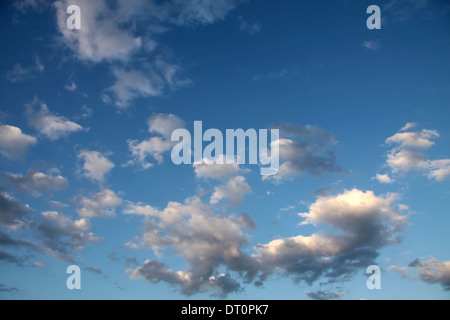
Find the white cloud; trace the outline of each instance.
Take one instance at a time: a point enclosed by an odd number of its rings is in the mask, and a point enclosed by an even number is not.
[[[112,170],[115,166],[111,161],[100,153],[96,151],[84,150],[78,153],[78,158],[84,161],[83,166],[83,174],[87,177],[91,179],[96,180],[100,182],[103,182],[105,174]]]
[[[128,145],[134,159],[127,164],[140,164],[145,170],[155,165],[147,160],[148,157],[153,157],[160,165],[163,161],[163,154],[172,149],[172,147],[177,143],[171,142],[171,135],[173,130],[184,127],[184,121],[173,114],[154,114],[148,121],[148,131],[162,136],[160,137],[152,137],[143,141],[133,140],[128,140]]]
[[[184,128],[185,124],[183,120],[176,116],[172,114],[166,114],[158,113],[152,115],[148,120],[148,131],[151,133],[155,133],[160,135],[167,139],[171,140],[170,139],[173,131],[180,128]]]
[[[78,132],[83,130],[82,126],[76,123],[69,120],[63,116],[56,115],[51,113],[48,107],[45,103],[41,102],[37,99],[33,99],[35,100],[30,104],[26,105],[26,115],[29,125],[35,128],[40,134],[44,135],[51,140],[56,140],[69,134],[74,132]],[[34,105],[40,104],[40,108],[38,111],[34,110]]]
[[[78,214],[82,217],[111,217],[115,215],[115,208],[121,205],[122,201],[112,190],[105,189],[94,195],[91,199],[84,197],[78,200],[78,202],[82,207],[77,210]]]
[[[429,161],[429,165],[430,171],[427,176],[431,179],[434,179],[438,181],[442,181],[447,180],[450,176],[450,159],[445,159],[441,160],[435,160]]]
[[[399,144],[399,148],[411,147],[416,148],[423,149],[427,149],[434,145],[434,141],[433,140],[439,137],[439,133],[435,130],[428,130],[424,129],[416,132],[401,132],[397,133],[386,140],[386,143],[391,144]],[[407,127],[408,123],[403,129]]]
[[[229,201],[230,205],[235,206],[239,206],[242,202],[245,195],[251,193],[252,191],[251,187],[247,184],[243,176],[237,176],[232,178],[226,183],[222,185],[214,187],[214,192],[211,197],[210,202],[212,204],[218,204],[221,200],[225,200]]]
[[[5,157],[9,159],[16,159],[22,157],[26,152],[29,146],[36,144],[37,138],[24,134],[20,128],[12,126],[6,125],[0,125],[0,153]]]
[[[387,174],[377,174],[376,177],[373,177],[372,180],[376,180],[381,183],[386,184],[391,184],[395,181]]]
[[[418,127],[418,123],[407,123],[400,131],[387,139],[386,143],[396,145],[387,153],[386,165],[391,168],[394,174],[403,172],[416,171],[424,174],[430,179],[434,179],[438,181],[443,181],[450,178],[450,159],[428,160],[425,151],[435,145],[435,141],[439,136],[439,132],[435,130],[429,130],[425,129],[418,131],[406,131]]]

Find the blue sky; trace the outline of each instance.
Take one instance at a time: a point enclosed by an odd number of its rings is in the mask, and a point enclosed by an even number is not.
[[[418,0],[360,1],[282,1],[248,0],[158,1],[18,0],[1,4],[0,131],[0,299],[422,299],[448,299],[450,286],[449,236],[450,164],[449,102],[450,98],[450,6],[444,1]],[[263,180],[258,165],[174,165],[171,160],[171,130],[180,127],[193,131],[194,121],[202,121],[204,129],[280,129],[280,172]],[[373,263],[381,267],[382,290],[367,290],[365,269]],[[82,290],[66,289],[66,268],[74,263],[82,270]],[[368,5],[381,7],[382,30],[369,30],[366,25]],[[81,30],[68,30],[66,8],[73,3],[81,8]]]

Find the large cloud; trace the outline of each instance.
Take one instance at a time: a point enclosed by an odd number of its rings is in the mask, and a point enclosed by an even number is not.
[[[377,196],[371,191],[363,192],[354,188],[335,196],[320,197],[309,208],[309,212],[300,214],[304,219],[302,225],[311,224],[318,226],[327,226],[337,234],[331,234],[324,231],[307,236],[300,235],[295,237],[276,239],[267,244],[257,245],[257,253],[253,255],[263,270],[262,279],[276,270],[281,270],[295,279],[304,281],[311,284],[321,277],[331,281],[346,279],[356,271],[372,264],[378,255],[377,250],[381,247],[399,242],[402,229],[407,224],[407,217],[399,212],[394,204],[398,197],[393,194],[382,197]]]
[[[26,152],[29,146],[36,144],[37,138],[24,134],[20,128],[12,126],[6,125],[0,125],[0,153],[5,157],[9,159],[16,159],[22,157]]]

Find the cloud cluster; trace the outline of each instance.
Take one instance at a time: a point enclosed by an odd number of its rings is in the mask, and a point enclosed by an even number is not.
[[[142,265],[127,271],[132,279],[146,279],[151,282],[163,281],[181,287],[181,292],[188,295],[209,290],[219,295],[224,295],[241,290],[241,285],[237,279],[232,277],[232,272],[237,273],[247,283],[253,282],[259,286],[272,274],[280,273],[291,277],[296,281],[303,281],[310,285],[321,279],[331,282],[349,279],[355,272],[373,264],[378,255],[378,250],[385,246],[398,243],[403,229],[407,222],[407,217],[398,210],[396,194],[377,196],[371,191],[365,192],[355,189],[333,196],[321,196],[309,208],[309,212],[300,214],[303,219],[302,225],[311,224],[331,230],[335,233],[320,231],[309,236],[300,235],[295,237],[275,239],[268,243],[256,245],[252,254],[245,253],[244,249],[248,244],[248,236],[241,230],[247,230],[255,227],[253,219],[247,214],[241,216],[216,214],[211,207],[201,201],[199,197],[190,198],[183,203],[172,202],[162,211],[140,204],[130,204],[126,211],[130,214],[145,215],[145,230],[140,239],[145,246],[156,252],[162,252],[166,249],[183,258],[188,264],[187,270],[174,271],[158,260],[148,260]],[[218,272],[221,267],[229,271],[225,275]]]

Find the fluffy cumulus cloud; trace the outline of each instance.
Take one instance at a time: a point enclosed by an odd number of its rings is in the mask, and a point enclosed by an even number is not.
[[[386,143],[393,146],[387,155],[386,166],[391,169],[393,174],[397,174],[411,172],[419,172],[431,179],[442,181],[450,178],[450,159],[444,159],[432,160],[428,159],[426,152],[428,149],[435,145],[435,141],[439,136],[439,132],[435,130],[422,129],[413,131],[419,125],[416,123],[407,123],[400,131],[387,139]],[[379,181],[385,183],[387,182]]]
[[[56,140],[69,134],[83,130],[82,126],[76,123],[69,120],[65,117],[51,113],[48,107],[45,103],[41,102],[37,99],[34,99],[34,101],[26,106],[26,116],[28,120],[29,125],[36,129],[40,134],[45,136],[51,140]],[[39,109],[35,110],[35,105],[39,105]]]
[[[85,197],[78,199],[78,202],[81,207],[77,210],[78,214],[82,217],[111,217],[115,215],[115,208],[122,204],[122,200],[116,195],[114,191],[107,189],[103,189],[103,190],[89,198]]]
[[[151,167],[155,164],[148,161],[149,156],[155,160],[160,164],[163,162],[163,154],[171,150],[175,143],[171,141],[171,135],[174,130],[184,127],[184,121],[173,114],[154,114],[148,121],[148,129],[149,133],[157,135],[142,141],[134,140],[129,140],[128,143],[133,158],[128,164],[140,164],[145,170]]]
[[[98,242],[102,240],[102,238],[91,232],[91,225],[89,220],[85,218],[73,221],[61,213],[55,212],[43,212],[41,215],[42,221],[38,224],[37,229],[41,236],[42,242],[42,252],[52,255],[61,260],[67,262],[73,262],[76,255],[75,252],[79,252],[83,251],[86,244]]]
[[[106,174],[116,166],[107,158],[99,152],[87,150],[83,150],[78,154],[78,158],[83,161],[82,170],[82,174],[88,178],[101,182],[103,182],[105,174]]]
[[[24,134],[20,128],[12,126],[6,125],[0,125],[0,154],[9,159],[16,159],[22,157],[26,152],[29,147],[36,144],[37,138]]]
[[[0,174],[0,176],[8,182],[11,186],[20,191],[31,195],[38,196],[44,192],[49,192],[55,190],[62,190],[67,187],[68,181],[65,177],[61,176],[57,169],[51,169],[48,173],[38,172],[40,171],[31,170],[25,175],[9,173],[4,173]]]
[[[335,172],[340,171],[335,154],[330,148],[336,144],[334,137],[329,133],[319,128],[311,126],[299,126],[286,123],[277,123],[272,128],[280,130],[280,140],[273,142],[278,144],[279,148],[281,164],[277,175],[264,177],[264,179],[271,180],[278,182],[294,178],[300,174],[308,173],[313,175],[318,176],[326,172]]]

